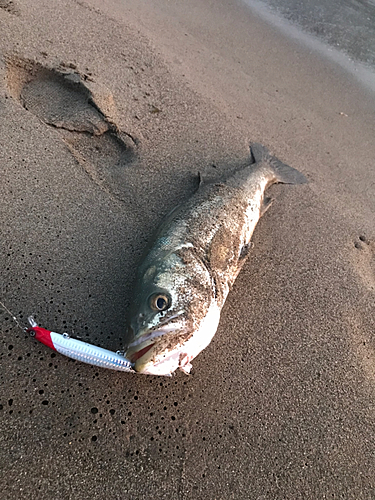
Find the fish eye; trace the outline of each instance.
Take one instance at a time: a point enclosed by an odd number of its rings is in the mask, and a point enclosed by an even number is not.
[[[171,304],[170,305],[170,300],[168,296],[164,294],[155,294],[150,297],[150,307],[155,311],[163,311],[169,308]]]

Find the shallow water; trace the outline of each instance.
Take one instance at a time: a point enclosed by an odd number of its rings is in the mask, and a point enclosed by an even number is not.
[[[353,59],[375,67],[375,1],[371,0],[317,0],[313,2],[306,0],[265,0],[267,4],[275,11],[291,22],[300,26],[307,32],[317,36],[329,44],[343,51]]]
[[[299,37],[298,32],[305,43],[314,49],[323,52],[346,69],[353,73],[369,87],[375,89],[375,0],[319,0],[312,2],[308,0],[242,0],[250,7],[263,17],[294,38]]]

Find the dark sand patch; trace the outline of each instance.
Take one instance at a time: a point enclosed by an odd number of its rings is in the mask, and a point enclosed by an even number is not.
[[[0,9],[2,9],[14,15],[19,15],[20,13],[19,9],[16,3],[12,0],[0,0]]]

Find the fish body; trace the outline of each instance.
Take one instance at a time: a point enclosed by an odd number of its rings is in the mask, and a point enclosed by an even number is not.
[[[271,200],[265,196],[266,188],[277,182],[295,184],[306,183],[306,178],[299,172],[271,156],[266,148],[259,144],[252,144],[251,149],[253,162],[233,175],[217,182],[201,183],[196,193],[186,203],[175,209],[163,223],[147,256],[139,268],[130,327],[134,336],[126,351],[126,357],[132,361],[137,372],[156,375],[169,375],[179,368],[188,373],[191,368],[191,362],[211,341],[218,327],[221,310],[229,292],[249,253],[252,235],[258,221],[271,204]]]

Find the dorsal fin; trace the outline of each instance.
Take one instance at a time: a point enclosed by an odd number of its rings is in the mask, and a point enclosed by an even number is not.
[[[198,187],[200,187],[204,182],[204,177],[201,171],[198,171]]]
[[[254,163],[260,163],[265,160],[271,158],[268,148],[259,143],[252,143],[250,146],[250,152],[252,159]]]

